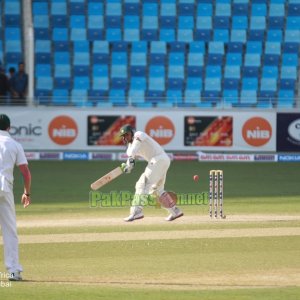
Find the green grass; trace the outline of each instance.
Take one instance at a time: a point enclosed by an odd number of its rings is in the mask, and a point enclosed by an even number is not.
[[[0,288],[1,298],[50,300],[55,299],[114,299],[137,300],[142,299],[187,300],[191,299],[236,300],[300,299],[300,287],[299,280],[300,260],[299,253],[300,243],[299,236],[283,236],[272,237],[249,237],[212,239],[206,238],[192,239],[127,241],[20,244],[20,255],[26,281],[12,284],[10,288]],[[196,193],[208,190],[208,173],[210,169],[224,169],[224,194],[225,212],[230,220],[230,215],[252,214],[300,215],[300,163],[220,163],[172,162],[167,178],[166,189],[182,193]],[[59,219],[122,218],[128,214],[128,208],[90,208],[88,199],[90,183],[115,167],[119,162],[45,162],[31,161],[30,166],[33,177],[32,204],[27,210],[17,204],[17,220],[52,220],[53,224]],[[300,226],[300,221],[225,222],[212,222],[193,224],[168,223],[162,224],[146,225],[141,222],[132,226],[103,226],[23,227],[19,228],[19,235],[38,235],[119,232],[126,236],[126,232],[137,232],[143,235],[150,231],[170,231],[175,233],[185,230],[213,229],[217,230],[251,228],[271,228],[276,229]],[[122,176],[102,189],[106,192],[115,191],[134,191],[134,185],[146,164],[140,161],[132,174]],[[207,205],[183,206],[185,215],[207,215],[208,209]],[[18,203],[23,190],[19,171],[15,171],[15,196]],[[145,211],[146,216],[157,216],[164,218],[166,214],[165,210],[147,207]],[[199,174],[200,179],[197,183],[192,180],[194,174]],[[3,260],[0,271],[4,272]]]

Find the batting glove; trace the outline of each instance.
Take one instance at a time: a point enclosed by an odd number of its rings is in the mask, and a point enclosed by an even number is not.
[[[126,164],[123,163],[121,166],[121,168],[124,173],[129,173],[127,174],[131,173],[131,172],[135,165],[135,161],[134,159],[130,157],[129,159],[128,157]]]

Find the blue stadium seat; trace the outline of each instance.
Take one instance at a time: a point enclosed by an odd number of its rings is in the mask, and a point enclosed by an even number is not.
[[[269,22],[269,28],[272,29],[283,29],[284,25],[284,17],[280,16],[271,16],[268,18]]]
[[[247,41],[246,48],[246,53],[253,54],[262,54],[262,43],[260,42],[253,41],[249,41],[248,43]]]
[[[252,3],[251,8],[251,15],[254,16],[266,16],[267,14],[267,5],[264,3]]]
[[[62,105],[64,106],[69,104],[69,93],[67,89],[54,89],[53,92],[52,97],[53,95],[52,104],[55,105]]]
[[[70,64],[70,53],[68,52],[54,52],[54,63],[57,64],[61,64],[65,65],[66,64]]]
[[[298,66],[299,64],[298,60],[298,56],[297,54],[289,53],[283,53],[282,56],[282,66]]]
[[[141,89],[136,90],[132,89],[130,89],[128,93],[128,100],[132,105],[136,105],[141,103],[145,103],[145,91]]]
[[[296,54],[299,53],[300,45],[297,43],[292,42],[288,42],[283,44],[283,52],[286,53],[292,53]]]
[[[218,3],[218,1],[215,5],[215,14],[216,16],[220,16],[231,17],[231,4],[227,3]]]
[[[300,16],[300,3],[289,3],[288,6],[288,15],[291,16]]]
[[[139,16],[140,12],[140,3],[124,3],[124,15],[127,16]]]
[[[54,77],[69,77],[67,78],[71,77],[71,68],[70,64],[56,64],[54,68]]]
[[[295,94],[293,90],[279,90],[278,94],[277,107],[280,108],[293,108],[295,104],[294,100]]]
[[[51,75],[51,66],[48,64],[36,64],[35,69],[35,76],[38,77],[50,77]]]
[[[186,89],[189,90],[197,90],[201,91],[202,89],[203,81],[202,83],[202,79],[200,76],[199,78],[193,77],[187,77],[186,84]]]
[[[227,46],[228,50],[228,53],[242,53],[244,51],[243,48],[243,42],[229,42]]]
[[[227,53],[226,60],[226,64],[230,66],[241,66],[242,64],[242,54],[240,53]]]
[[[85,16],[81,15],[71,15],[70,18],[70,27],[73,28],[86,28],[86,20]]]
[[[198,3],[197,8],[197,16],[212,16],[213,14],[213,7],[211,3],[204,3],[200,5]]]
[[[192,53],[203,53],[203,55],[206,51],[205,47],[205,43],[204,42],[194,41],[189,44],[189,52]]]
[[[74,77],[74,84],[73,82],[74,89],[78,89],[79,90],[83,89],[87,90],[90,89],[90,81],[89,77],[79,76],[81,77]]]
[[[281,79],[291,79],[296,81],[297,79],[298,72],[297,71],[297,67],[295,66],[282,66],[281,69]]]
[[[257,90],[243,90],[242,88],[240,96],[240,103],[243,105],[256,105],[257,103]]]
[[[165,91],[165,78],[163,77],[158,78],[156,77],[149,77],[148,86],[148,90],[157,91],[161,91],[161,92]]]
[[[70,78],[64,77],[58,77],[54,78],[54,87],[57,89],[64,89],[69,90],[71,87],[71,82]]]
[[[247,78],[248,77],[243,77],[242,80],[242,89],[245,90],[257,90],[258,88],[258,78],[249,77]]]
[[[47,28],[48,30],[49,26],[49,16],[47,15],[35,15],[33,18],[34,29],[35,28]],[[20,25],[21,24],[14,24],[15,26],[16,27]],[[7,24],[7,21],[6,22]]]
[[[56,16],[61,15],[66,16],[67,14],[67,3],[65,2],[57,2],[51,1],[50,4],[51,4],[50,6],[51,8],[50,9],[51,15]],[[47,4],[46,1],[45,4]],[[46,14],[48,14],[47,12]]]
[[[214,78],[212,79],[216,78],[220,79],[222,76],[221,66],[215,66],[207,65],[205,69],[206,73],[206,79],[209,78],[209,79]],[[210,80],[205,80],[208,81]]]
[[[20,28],[12,27],[7,27],[9,28],[5,28],[5,39],[8,40],[21,40],[21,32]]]
[[[76,106],[86,106],[88,98],[87,90],[83,89],[72,89],[71,92],[71,99],[70,99],[72,104]]]
[[[172,42],[176,40],[175,35],[175,30],[173,29],[161,29],[159,32],[159,40],[167,42]]]
[[[160,15],[163,16],[169,16],[176,17],[177,15],[177,8],[175,3],[164,3],[162,2],[160,6]]]
[[[184,66],[185,64],[185,57],[184,53],[179,53],[180,52],[176,53],[170,53],[169,56],[169,66],[175,65]]]
[[[33,6],[32,11],[33,11],[33,15],[48,15],[49,11],[48,13],[48,3],[46,2],[32,2]]]
[[[235,3],[237,2],[233,3],[233,7],[232,12],[233,15],[241,16],[245,16],[249,15],[248,3]]]
[[[298,30],[291,30],[287,29],[286,31],[285,29],[284,42],[296,42],[300,44],[300,32],[299,28]]]
[[[291,30],[299,30],[300,26],[300,16],[294,17],[288,16],[286,20],[286,29]]]
[[[98,2],[94,2],[88,1],[88,16],[103,16],[104,12],[104,8],[103,3]]]
[[[140,27],[140,18],[137,16],[124,16],[124,20],[123,23],[124,29],[139,29]]]
[[[145,16],[157,16],[158,14],[158,4],[156,3],[143,3],[142,8],[142,15]]]
[[[274,92],[274,94],[277,90],[277,79],[275,78],[266,78],[262,77],[261,79],[260,90],[263,91]]]
[[[94,77],[93,80],[92,86],[93,90],[101,90],[103,92],[108,92],[109,88],[109,80],[107,76],[103,77],[99,76],[100,77]]]
[[[252,54],[246,53],[245,56],[245,61],[244,65],[247,66],[252,66],[259,67],[261,64],[261,56],[258,54]]]
[[[280,79],[280,89],[287,90],[293,90],[293,91],[295,90],[295,86],[296,82],[294,79]]]
[[[142,29],[141,35],[141,39],[145,41],[156,41],[158,38],[158,31],[155,29]]]
[[[230,19],[229,17],[219,16],[215,16],[214,19],[214,28],[217,29],[229,29],[230,27]]]
[[[263,66],[262,73],[262,77],[267,78],[273,78],[278,79],[278,66]]]
[[[283,34],[281,30],[273,30],[271,29],[267,31],[267,36],[266,40],[272,42],[282,42],[283,38]]]
[[[199,90],[191,89],[193,90],[187,89],[184,92],[184,102],[190,105],[195,103],[199,103],[201,100],[201,91]]]
[[[239,65],[230,66],[232,65],[225,65],[224,76],[225,80],[226,78],[233,79],[239,79],[241,78],[241,74],[240,67]]]
[[[106,64],[95,64],[93,65],[93,69],[92,71],[93,77],[102,77],[109,76],[108,67]]]
[[[110,89],[109,94],[109,101],[115,106],[121,106],[125,104],[126,104],[126,102],[125,91],[122,89],[118,89],[112,88],[114,89]]]
[[[225,78],[223,84],[224,89],[229,90],[239,90],[240,81],[239,79],[231,78]]]
[[[172,29],[176,27],[176,17],[174,16],[160,16],[160,27],[163,29]]]
[[[205,16],[201,17],[197,17],[196,22],[196,29],[212,30],[211,29],[213,28],[212,23],[212,17],[210,16]]]
[[[182,65],[169,65],[168,72],[168,78],[175,78],[184,80],[184,66]]]
[[[238,104],[238,91],[234,89],[235,90],[230,90],[224,89],[223,92],[222,96],[223,98],[223,103],[225,108],[228,107],[230,108]]]
[[[89,52],[75,52],[73,58],[73,64],[78,66],[89,66],[90,64],[90,56]]]
[[[248,29],[248,17],[246,16],[232,16],[232,23],[231,28],[235,30],[237,29],[241,30],[245,30]]]
[[[181,16],[194,16],[195,7],[194,3],[179,3],[178,8],[178,15]]]
[[[36,88],[39,90],[49,90],[49,91],[53,89],[53,78],[51,77],[37,77],[36,80]]]
[[[250,29],[253,30],[265,30],[266,28],[266,18],[263,16],[252,16],[250,20]]]
[[[68,21],[66,16],[64,15],[52,15],[50,18],[52,27],[57,27],[64,28],[68,26]]]
[[[240,43],[246,43],[247,39],[246,30],[240,29],[232,29],[231,31],[231,35],[230,40],[231,42]]]
[[[135,90],[146,90],[146,78],[144,77],[131,77],[130,82],[130,89]]]
[[[166,101],[173,104],[174,106],[178,106],[178,104],[182,103],[183,98],[182,96],[182,92],[183,91],[179,90],[168,89],[166,93]]]

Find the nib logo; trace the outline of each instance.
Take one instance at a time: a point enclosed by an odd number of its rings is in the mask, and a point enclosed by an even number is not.
[[[243,137],[247,144],[248,144],[255,147],[259,147],[264,145],[269,142],[272,136],[272,128],[270,124],[266,119],[259,117],[255,117],[246,121],[242,129],[242,133]]]
[[[78,134],[78,130],[76,122],[70,117],[68,116],[58,116],[51,121],[48,128],[48,132],[49,136],[53,142],[59,145],[67,145],[73,142],[76,138]]]
[[[164,145],[169,143],[173,138],[175,134],[175,128],[173,123],[169,118],[162,116],[158,116],[149,120],[149,121],[146,126],[146,130],[145,128],[146,133],[159,143],[160,145]]]

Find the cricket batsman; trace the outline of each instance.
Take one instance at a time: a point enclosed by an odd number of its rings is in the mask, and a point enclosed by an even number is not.
[[[134,167],[136,157],[143,157],[148,163],[143,174],[140,177],[135,186],[135,193],[130,210],[130,214],[124,221],[128,222],[144,218],[143,209],[143,200],[145,196],[152,195],[156,196],[161,206],[168,210],[170,214],[166,219],[166,221],[172,221],[183,216],[183,212],[176,206],[176,200],[169,193],[164,190],[167,172],[170,165],[170,159],[161,146],[157,142],[144,132],[138,131],[135,132],[133,128],[129,125],[124,125],[120,130],[120,135],[122,138],[125,145],[127,145],[127,152],[128,158],[126,162],[122,164],[122,169],[124,173],[130,173]]]

